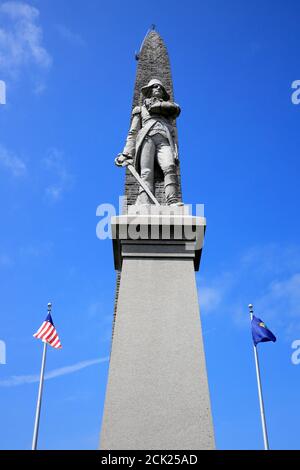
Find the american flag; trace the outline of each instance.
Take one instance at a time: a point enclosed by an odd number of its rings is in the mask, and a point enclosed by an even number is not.
[[[40,339],[44,342],[46,342],[56,349],[58,349],[62,348],[62,346],[56,330],[54,326],[52,318],[49,312],[45,320],[39,329],[33,336],[38,339]]]

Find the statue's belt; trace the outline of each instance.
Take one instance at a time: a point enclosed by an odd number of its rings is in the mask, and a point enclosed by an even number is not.
[[[163,119],[156,119],[150,118],[152,119],[147,120],[144,126],[139,132],[137,137],[136,148],[136,155],[138,155],[140,150],[141,145],[149,131],[153,128],[154,125],[158,122],[163,125],[163,128],[166,134],[168,140],[172,149],[174,156],[176,154],[174,142],[167,124]]]

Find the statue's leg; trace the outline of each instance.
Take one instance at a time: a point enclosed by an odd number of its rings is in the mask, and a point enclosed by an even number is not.
[[[155,148],[155,144],[150,136],[146,136],[142,145],[140,157],[141,178],[144,182],[149,188],[153,194],[154,178],[154,166]],[[144,204],[154,204],[141,186],[139,189],[139,194],[135,204],[141,205]]]
[[[178,193],[178,179],[174,157],[172,149],[167,138],[158,134],[153,137],[156,143],[157,153],[157,159],[160,166],[164,174],[164,182],[166,201],[168,205],[175,204],[180,204]]]

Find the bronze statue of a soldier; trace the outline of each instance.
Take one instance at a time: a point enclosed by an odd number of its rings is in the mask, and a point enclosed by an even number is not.
[[[142,181],[150,190],[153,194],[154,186],[154,165],[156,161],[163,173],[166,201],[168,205],[182,205],[178,196],[178,181],[176,167],[178,157],[177,153],[175,127],[173,123],[180,113],[180,107],[175,103],[170,101],[170,97],[160,80],[152,78],[146,86],[142,87],[141,91],[145,98],[142,106],[138,106],[133,109],[131,125],[123,152],[116,159],[116,164],[124,166],[128,163],[132,163],[135,158],[135,167],[140,176]],[[145,190],[140,186],[139,193],[136,204],[140,205],[145,204],[150,204],[151,202]]]

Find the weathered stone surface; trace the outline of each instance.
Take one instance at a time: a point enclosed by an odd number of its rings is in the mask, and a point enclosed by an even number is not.
[[[100,449],[148,449],[164,450],[171,449],[214,449],[214,440],[204,355],[193,261],[188,259],[147,259],[139,258],[132,259],[124,258],[123,264],[113,344],[103,420]]]
[[[150,79],[155,78],[161,80],[170,96],[174,101],[172,81],[169,58],[167,50],[160,35],[155,31],[151,31],[146,37],[139,55],[132,107],[132,109],[137,106],[142,104],[142,99],[141,88],[148,83]],[[127,169],[126,173],[125,188],[125,194],[128,199],[128,205],[134,204],[137,197],[139,188],[135,179]],[[163,181],[156,181],[154,195],[161,204],[165,204],[165,199]],[[181,200],[180,165],[178,165],[179,195]],[[178,138],[176,144],[178,145]],[[180,151],[179,153],[179,160],[180,158]]]

